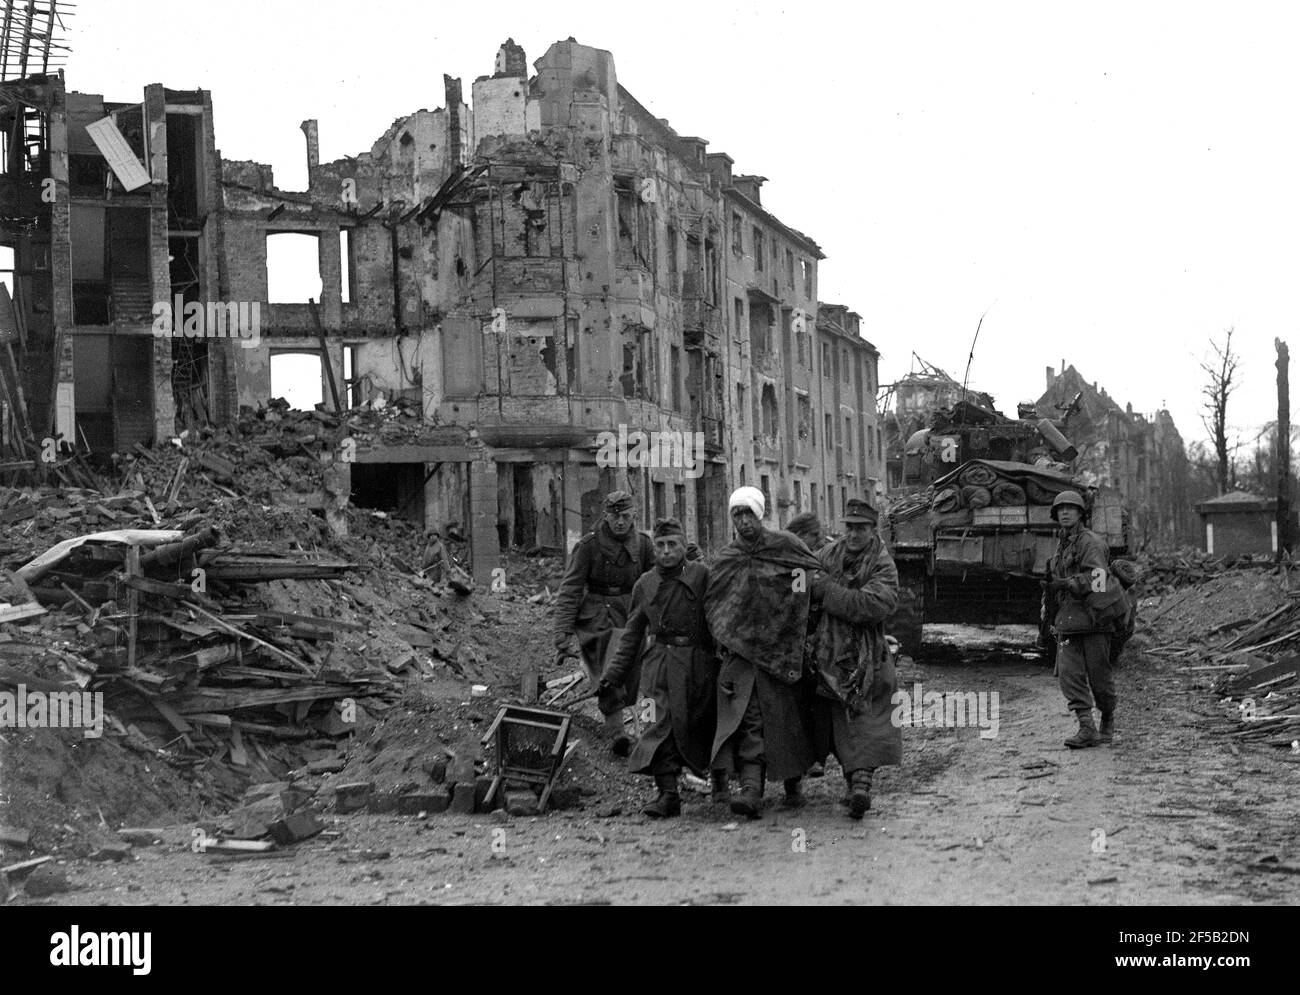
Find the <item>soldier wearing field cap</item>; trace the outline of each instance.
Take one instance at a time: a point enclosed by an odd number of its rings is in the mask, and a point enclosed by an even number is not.
[[[704,597],[709,571],[702,563],[687,561],[684,531],[679,521],[670,518],[657,521],[654,531],[656,566],[635,582],[630,618],[605,668],[600,685],[602,711],[612,710],[618,697],[615,688],[623,686],[629,673],[638,668],[642,676],[636,708],[642,721],[647,724],[629,759],[628,770],[654,776],[659,796],[641,811],[654,819],[679,815],[681,807],[678,779],[684,765],[701,777],[708,770],[715,728],[717,665],[704,614]]]
[[[844,772],[848,791],[845,801],[853,818],[861,819],[870,808],[870,790],[875,769],[902,762],[901,728],[892,722],[897,681],[893,660],[885,641],[884,622],[897,607],[899,574],[877,531],[878,513],[868,500],[850,499],[842,518],[847,534],[823,547],[816,555],[823,567],[812,587],[815,623],[808,644],[809,663],[816,682],[810,705],[811,733],[815,754],[819,760],[834,752]]]
[[[810,551],[815,553],[826,544],[826,540],[823,536],[820,520],[814,512],[809,511],[801,513],[791,518],[786,527],[786,531],[790,532],[803,541]]]
[[[641,575],[654,566],[654,546],[651,538],[636,530],[632,496],[624,491],[613,491],[604,498],[604,516],[594,531],[583,536],[573,549],[553,607],[554,637],[558,660],[575,657],[581,661],[594,685],[599,681],[611,641],[627,623],[633,586]],[[606,730],[613,738],[612,749],[616,755],[626,756],[632,744],[624,732],[622,712],[617,710],[606,716]],[[633,703],[640,676],[632,669],[619,689],[625,705]]]

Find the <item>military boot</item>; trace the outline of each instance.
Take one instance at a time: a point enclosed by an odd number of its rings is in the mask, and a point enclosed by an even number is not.
[[[761,818],[761,805],[764,783],[763,765],[759,764],[744,764],[741,769],[740,779],[741,783],[741,794],[731,802],[731,811],[736,814],[745,816],[751,819]]]
[[[871,807],[870,791],[872,779],[872,771],[868,769],[859,769],[852,772],[850,776],[850,792],[848,801],[849,813],[853,819],[860,820]]]
[[[642,809],[642,813],[651,818],[665,818],[679,816],[681,811],[681,800],[679,792],[677,774],[655,775],[658,797]]]
[[[1073,749],[1089,748],[1098,745],[1100,741],[1094,722],[1091,709],[1081,709],[1076,711],[1079,727],[1075,735],[1065,741],[1064,745],[1068,748]]]
[[[725,804],[730,802],[731,794],[728,770],[712,770],[711,775],[712,781],[711,804]]]
[[[802,779],[797,777],[784,780],[783,784],[785,793],[781,803],[782,807],[789,808],[801,808],[807,804],[807,800],[802,791]]]
[[[1098,733],[1099,742],[1106,744],[1112,743],[1114,732],[1114,719],[1113,710],[1109,711],[1102,711],[1100,726]]]

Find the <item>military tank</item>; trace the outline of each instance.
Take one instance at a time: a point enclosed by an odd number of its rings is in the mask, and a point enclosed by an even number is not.
[[[1055,647],[1049,628],[1055,605],[1046,604],[1040,584],[1058,542],[1050,505],[1065,489],[1080,492],[1086,504],[1085,524],[1104,537],[1114,559],[1129,552],[1129,526],[1118,492],[1074,471],[1078,454],[1058,423],[1039,417],[1031,405],[1022,405],[1015,420],[982,406],[963,401],[933,415],[930,425],[911,434],[902,451],[902,488],[895,487],[886,520],[886,536],[900,575],[900,605],[886,627],[908,653],[918,652],[926,623],[1025,624],[1038,626],[1040,643],[1052,658]]]

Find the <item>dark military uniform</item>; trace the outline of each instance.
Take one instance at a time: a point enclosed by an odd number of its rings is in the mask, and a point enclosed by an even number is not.
[[[708,580],[708,569],[698,562],[684,562],[669,571],[658,565],[639,579],[633,590],[631,615],[601,679],[613,685],[623,685],[638,665],[641,673],[637,711],[648,724],[628,759],[630,772],[677,776],[684,765],[701,777],[708,768],[715,728],[717,665],[705,621],[703,599]]]
[[[879,766],[900,763],[902,750],[901,728],[892,724],[893,696],[897,690],[896,672],[884,638],[884,621],[897,606],[898,576],[894,561],[877,536],[869,547],[855,555],[848,551],[845,538],[834,541],[818,553],[826,572],[817,627],[809,641],[813,667],[817,674],[817,688],[811,703],[813,744],[819,760],[833,751],[847,776],[858,770],[872,771]]]
[[[633,587],[639,577],[654,566],[654,549],[652,539],[633,529],[624,540],[617,539],[603,520],[595,531],[584,536],[575,546],[555,600],[553,611],[555,646],[559,655],[573,655],[581,658],[593,682],[599,679],[607,649],[615,630],[623,628],[627,623]],[[629,672],[624,688],[629,702],[635,697],[638,674]]]

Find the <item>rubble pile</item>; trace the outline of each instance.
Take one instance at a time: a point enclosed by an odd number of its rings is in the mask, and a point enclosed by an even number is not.
[[[1272,568],[1274,564],[1271,556],[1258,555],[1224,556],[1216,557],[1201,550],[1184,548],[1175,552],[1143,553],[1136,559],[1142,569],[1144,588],[1147,594],[1154,595],[1169,593],[1187,585],[1203,583],[1228,571]]]
[[[204,432],[115,458],[116,480],[84,470],[76,478],[99,487],[0,487],[0,686],[104,693],[106,748],[161,762],[188,783],[202,783],[204,803],[223,810],[242,797],[249,783],[286,783],[304,774],[324,776],[343,768],[349,748],[417,682],[518,686],[510,652],[495,652],[496,609],[469,596],[473,586],[460,564],[465,539],[454,526],[436,535],[385,513],[344,507],[342,536],[297,495],[312,495],[329,470],[320,454],[337,450],[339,421],[320,412],[292,412],[274,405],[244,415],[232,429]],[[548,573],[548,558],[522,558],[510,575],[507,600],[534,600],[534,578]],[[52,769],[69,767],[62,758],[45,758]],[[281,818],[295,815],[294,805],[282,805]],[[14,821],[12,806],[1,822]]]
[[[1211,566],[1182,554],[1173,558],[1181,572],[1183,563],[1192,563],[1190,574],[1209,568],[1209,580],[1182,579],[1172,592],[1143,601],[1140,613],[1147,631],[1145,653],[1174,663],[1217,697],[1221,706],[1217,730],[1239,741],[1249,741],[1298,753],[1297,738],[1300,734],[1300,588],[1292,589],[1289,571],[1235,568],[1264,566],[1257,563]]]

